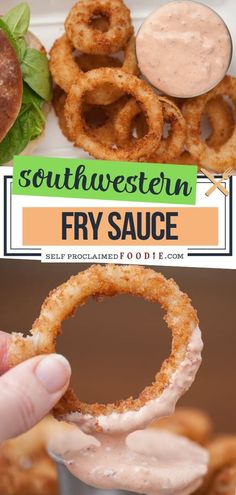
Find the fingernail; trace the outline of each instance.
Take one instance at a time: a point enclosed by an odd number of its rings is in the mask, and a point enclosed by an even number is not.
[[[42,358],[35,370],[35,374],[37,378],[48,393],[55,393],[59,391],[65,387],[68,382],[70,378],[71,372],[71,368],[69,363],[65,357],[61,355],[57,354],[52,354]]]

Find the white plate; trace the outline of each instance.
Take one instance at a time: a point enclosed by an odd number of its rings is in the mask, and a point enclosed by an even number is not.
[[[64,29],[63,23],[65,18],[71,7],[76,2],[73,0],[29,0],[28,2],[31,8],[31,30],[42,42],[48,51],[55,40],[61,35]],[[65,157],[88,157],[88,155],[81,150],[72,146],[61,133],[54,114],[51,110],[47,124],[44,137],[40,142],[39,146],[34,154],[46,156]],[[228,26],[234,43],[236,39],[236,23],[235,0],[207,0],[201,3],[203,3],[211,7],[220,14]],[[148,15],[160,5],[166,3],[166,0],[148,0],[145,2],[142,0],[126,0],[126,4],[131,10],[134,24],[137,31],[144,18]],[[5,12],[18,3],[14,0],[0,0],[0,5],[1,13]],[[236,75],[236,52],[234,52],[229,73]]]

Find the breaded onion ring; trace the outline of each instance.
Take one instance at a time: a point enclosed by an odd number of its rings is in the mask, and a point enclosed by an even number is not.
[[[235,495],[236,485],[236,463],[232,464],[234,465],[228,466],[227,466],[218,473],[216,475],[214,479],[213,480],[211,487],[208,491],[208,495]]]
[[[87,131],[91,137],[105,143],[109,145],[114,145],[115,143],[114,121],[118,111],[123,107],[128,97],[124,96],[117,101],[109,105],[102,106],[98,106],[90,105],[85,103],[84,106],[83,117],[86,124]]]
[[[209,440],[212,434],[213,429],[213,425],[211,420],[208,414],[201,409],[184,407],[180,407],[175,410],[174,414],[169,417],[160,419],[152,424],[151,427],[158,428],[170,431],[170,432],[178,435],[187,437],[187,438],[200,444],[205,445]]]
[[[135,39],[133,36],[128,42],[124,49],[124,59],[123,64],[117,59],[113,57],[103,56],[87,55],[83,55],[79,58],[79,62],[80,66],[85,68],[85,57],[87,57],[87,63],[89,63],[89,57],[91,57],[90,61],[90,65],[88,70],[98,69],[104,67],[110,67],[119,68],[128,74],[132,74],[138,76],[140,72],[138,66],[136,57],[135,44]],[[113,83],[108,83],[98,87],[96,91],[88,91],[85,98],[88,103],[95,105],[109,105],[115,102],[125,93],[115,87]]]
[[[185,151],[183,153],[174,159],[172,159],[172,163],[175,163],[181,165],[198,165],[198,160],[193,158],[190,154],[189,152]]]
[[[212,132],[210,136],[206,139],[208,146],[212,147],[217,150],[219,150],[221,146],[227,142],[232,135],[234,128],[235,123],[233,111],[228,102],[220,95],[208,101],[205,108],[205,112],[209,119],[210,123],[212,127]]]
[[[177,106],[172,102],[166,98],[162,97],[159,97],[163,107],[164,122],[171,125],[169,135],[165,138],[164,136],[162,139],[159,146],[153,155],[148,158],[148,161],[154,163],[158,162],[169,163],[177,156],[180,155],[184,148],[184,144],[186,136],[186,125],[185,120],[181,112]]]
[[[162,137],[158,147],[155,152],[146,158],[145,160],[152,163],[162,162],[167,163],[177,156],[179,156],[183,150],[185,138],[185,121],[181,112],[177,106],[172,101],[167,98],[159,96],[159,99],[162,105],[164,122],[171,125],[171,129],[167,138]],[[123,145],[132,140],[132,123],[134,118],[142,112],[141,108],[133,98],[120,110],[115,121],[115,129],[118,144]],[[139,134],[140,128],[138,130],[138,139],[140,138]]]
[[[65,114],[69,131],[75,138],[75,142],[76,146],[81,147],[86,151],[96,158],[102,159],[134,161],[142,161],[143,157],[149,156],[158,147],[161,137],[163,122],[163,117],[162,106],[159,99],[148,85],[143,81],[132,75],[126,73],[119,69],[101,68],[84,74],[80,79],[79,83],[73,85],[67,98],[65,108]],[[118,148],[110,147],[98,140],[92,138],[88,135],[81,111],[81,107],[85,96],[88,91],[94,91],[105,83],[112,83],[123,92],[130,94],[138,101],[146,117],[149,127],[147,135],[140,139],[135,143],[131,142],[126,146],[122,148]]]
[[[209,488],[216,474],[225,467],[232,464],[236,464],[236,436],[225,435],[227,436],[221,436],[217,438],[208,444],[209,462],[208,471],[206,476],[204,480],[203,486],[200,488],[199,493],[204,494]]]
[[[77,62],[74,56],[73,57],[74,48],[73,46],[65,34],[59,38],[55,41],[50,51],[50,55],[49,66],[54,82],[62,89],[67,93],[68,93],[72,85],[79,79],[81,75],[81,71]]]
[[[64,33],[54,44],[50,52],[50,58],[49,65],[51,73],[56,84],[68,94],[72,85],[80,81],[81,75],[85,72],[102,67],[117,67],[130,74],[139,75],[139,70],[136,57],[135,46],[135,38],[131,37],[124,48],[124,59],[123,63],[118,59],[113,57],[98,55],[83,55],[74,56],[74,47]],[[87,92],[86,97],[86,101],[91,104],[98,105],[107,105],[112,103],[119,99],[122,95],[122,91],[118,90],[111,82],[100,86],[95,92]]]
[[[56,115],[58,119],[59,126],[63,134],[69,141],[73,141],[72,137],[70,136],[64,112],[65,103],[67,96],[68,95],[64,92],[58,87],[57,86],[55,90],[54,88],[54,92],[52,104]]]
[[[0,447],[0,493],[6,495],[41,495],[43,494],[58,495],[58,479],[55,464],[49,456],[47,450],[47,445],[50,438],[61,432],[61,425],[50,417],[47,417],[27,432],[15,438],[5,441]],[[68,432],[72,428],[68,425]]]
[[[9,353],[9,363],[13,366],[35,355],[55,352],[56,340],[57,336],[60,332],[62,321],[72,315],[79,306],[84,304],[90,296],[94,296],[99,299],[104,296],[113,296],[117,294],[130,294],[141,297],[148,301],[159,304],[166,313],[165,320],[172,333],[172,348],[170,357],[163,362],[161,369],[157,374],[153,383],[145,388],[136,399],[131,398],[112,404],[95,404],[91,405],[83,403],[78,399],[71,389],[67,392],[55,409],[56,416],[69,421],[77,421],[87,431],[104,430],[108,432],[123,431],[139,429],[153,421],[157,415],[157,409],[160,416],[166,415],[167,411],[173,410],[177,400],[191,385],[201,361],[200,356],[202,345],[197,316],[187,295],[181,292],[175,282],[152,270],[141,267],[112,265],[102,266],[96,265],[72,277],[66,282],[51,292],[43,303],[39,317],[34,323],[31,332],[31,336],[23,337],[22,334],[13,333]],[[130,426],[130,413],[132,413],[132,426]]]
[[[97,68],[105,67],[122,68],[122,62],[121,60],[110,55],[100,55],[84,54],[80,54],[76,59],[78,63],[80,68],[83,72],[87,72],[90,70],[99,69]]]
[[[210,136],[206,139],[207,145],[218,151],[222,145],[228,141],[232,134],[234,127],[234,118],[233,111],[231,107],[227,101],[225,101],[223,97],[220,95],[208,101],[205,107],[204,112],[208,118],[210,122],[212,129]],[[194,165],[199,164],[198,159],[194,159],[189,152],[185,151],[178,157],[172,159],[172,163],[182,164],[187,165],[193,164]]]
[[[232,135],[225,144],[222,145],[218,151],[208,145],[201,137],[201,119],[208,101],[220,95],[229,97],[236,108],[236,78],[226,75],[222,82],[215,88],[204,95],[187,101],[183,106],[183,112],[187,125],[187,131],[186,148],[195,159],[204,167],[218,172],[222,172],[229,168],[236,169],[236,124],[234,124]]]
[[[104,106],[96,106],[85,103],[83,106],[83,116],[88,133],[95,138],[103,142],[111,145],[115,143],[114,121],[117,113],[121,107],[125,104],[127,98],[123,97],[113,104]],[[59,126],[63,134],[69,141],[73,141],[73,137],[70,135],[66,120],[64,111],[67,95],[58,86],[54,90],[53,106],[58,119]]]
[[[133,28],[131,22],[130,11],[124,4],[122,0],[81,0],[73,6],[66,19],[65,24],[65,29],[68,37],[76,49],[84,53],[89,53],[101,55],[105,55],[117,52],[122,49],[133,34]],[[109,26],[106,32],[94,28],[90,23],[96,15],[102,15],[109,19]]]
[[[23,85],[20,65],[15,52],[12,46],[4,32],[0,29],[0,48],[1,46],[0,55],[0,109],[1,113],[0,126],[0,142],[2,141],[14,123],[21,108]]]

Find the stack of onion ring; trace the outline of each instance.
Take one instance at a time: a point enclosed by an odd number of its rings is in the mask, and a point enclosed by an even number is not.
[[[50,68],[54,81],[65,94],[59,98],[56,93],[54,100],[56,113],[59,119],[59,124],[63,132],[74,145],[83,149],[92,156],[99,159],[161,163],[193,164],[219,172],[232,168],[236,170],[236,79],[227,75],[220,84],[204,95],[186,100],[156,95],[147,82],[140,82],[139,78],[140,72],[137,64],[134,31],[131,21],[130,12],[121,0],[81,0],[73,6],[65,21],[65,33],[54,44],[50,53]],[[107,115],[106,124],[101,126],[92,125],[93,130],[87,124],[82,109],[89,104],[90,124],[94,118],[95,124],[98,110]],[[212,130],[207,138],[203,138],[202,124],[205,115]],[[123,52],[123,62],[120,57],[119,51]],[[155,102],[153,112],[150,106]],[[120,103],[112,108],[114,102]],[[108,106],[107,112],[102,106]]]

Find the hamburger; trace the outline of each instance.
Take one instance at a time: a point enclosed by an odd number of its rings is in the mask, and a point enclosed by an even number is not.
[[[30,15],[30,10],[27,3],[20,3],[0,18],[0,144],[0,165],[10,162],[16,154],[31,154],[44,130],[52,94],[52,87],[46,52],[40,41],[29,31]]]

